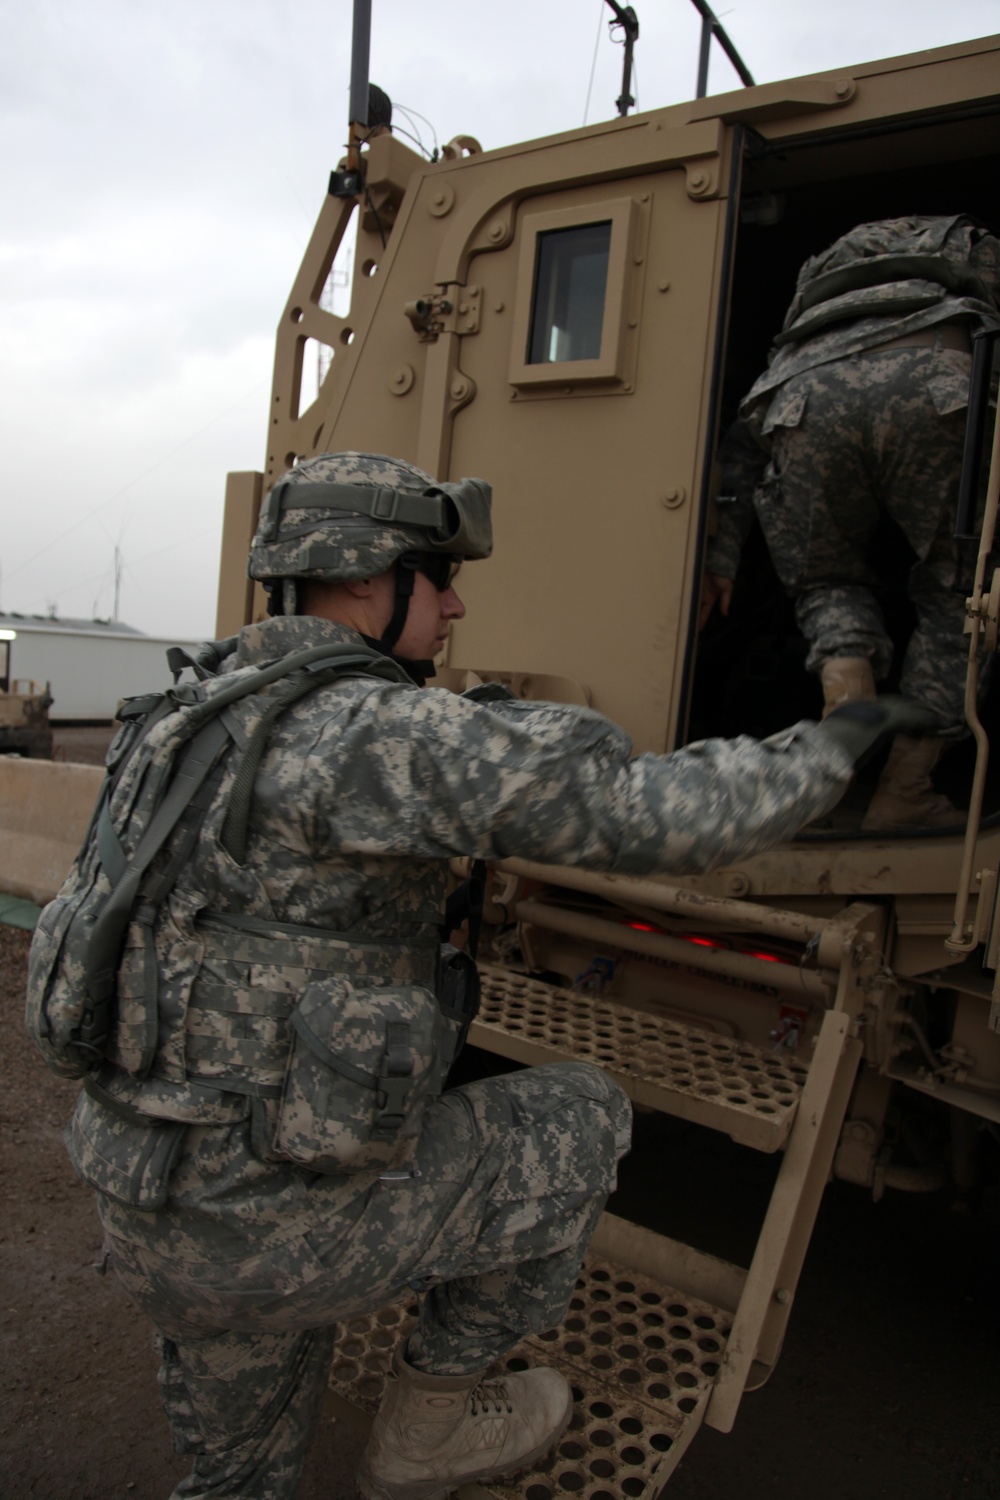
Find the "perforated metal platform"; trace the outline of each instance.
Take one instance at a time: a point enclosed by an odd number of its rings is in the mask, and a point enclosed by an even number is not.
[[[764,1151],[778,1150],[788,1138],[808,1068],[791,1054],[769,1051],[667,1018],[648,1015],[597,997],[552,986],[503,969],[482,965],[482,1008],[470,1031],[469,1041],[490,1051],[531,1065],[569,1059],[585,1059],[606,1069],[636,1102],[726,1133],[740,1143]]]
[[[560,1368],[574,1389],[573,1421],[552,1455],[542,1465],[507,1482],[463,1487],[459,1496],[492,1495],[507,1500],[558,1500],[569,1493],[590,1500],[653,1500],[701,1424],[707,1400],[719,1368],[731,1322],[729,1314],[608,1261],[588,1256],[562,1327],[525,1341],[502,1361],[512,1372],[542,1363]],[[414,1322],[416,1306],[400,1304],[348,1321],[338,1333],[331,1383],[334,1396],[371,1416],[379,1404],[394,1349]]]

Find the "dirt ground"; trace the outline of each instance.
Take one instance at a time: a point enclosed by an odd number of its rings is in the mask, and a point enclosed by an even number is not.
[[[666,1489],[670,1500],[899,1500],[996,1500],[1000,1493],[1000,1318],[1000,1215],[990,1174],[973,1208],[955,1214],[946,1192],[929,1198],[891,1196],[874,1206],[861,1191],[834,1183],[826,1193],[779,1368],[764,1390],[746,1397],[732,1435],[702,1431]],[[0,1270],[4,1295],[0,1325],[0,1494],[10,1500],[165,1500],[188,1466],[173,1453],[159,1405],[148,1329],[115,1282],[97,1275],[101,1237],[89,1195],[71,1174],[60,1139],[77,1087],[50,1076],[33,1052],[21,1023],[28,934],[0,925],[0,1006],[6,1039],[0,1058]],[[617,1211],[659,1218],[667,1232],[707,1245],[710,1230],[726,1242],[710,1247],[736,1258],[747,1255],[747,1227],[766,1196],[770,1166],[747,1166],[745,1152],[676,1122],[659,1120],[643,1124],[614,1206]],[[349,1500],[360,1441],[353,1433],[325,1422],[311,1454],[300,1500]]]

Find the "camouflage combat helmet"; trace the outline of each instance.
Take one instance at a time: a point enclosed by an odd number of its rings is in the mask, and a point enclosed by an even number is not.
[[[306,460],[279,479],[266,497],[250,553],[248,572],[253,579],[312,578],[331,581],[367,578],[387,570],[407,551],[438,552],[464,559],[486,558],[492,550],[489,485],[477,480],[438,484],[431,476],[409,463],[384,455],[352,452],[322,455]]]
[[[248,564],[249,577],[265,582],[273,613],[297,613],[297,579],[346,581],[370,578],[396,565],[396,603],[393,617],[382,636],[382,643],[391,648],[402,633],[414,584],[414,572],[430,554],[460,560],[483,559],[491,554],[490,486],[477,479],[441,484],[413,465],[385,455],[351,452],[319,455],[303,462],[280,478],[265,497]]]

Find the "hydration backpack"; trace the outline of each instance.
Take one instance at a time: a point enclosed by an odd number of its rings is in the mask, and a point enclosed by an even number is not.
[[[253,785],[269,733],[278,715],[303,696],[343,676],[362,674],[413,685],[405,671],[389,658],[363,646],[329,644],[293,653],[264,668],[248,667],[219,674],[219,665],[235,644],[232,640],[205,645],[194,656],[176,646],[166,653],[175,684],[164,692],[127,699],[116,716],[122,724],[108,752],[106,775],[84,842],[62,887],[40,916],[30,950],[26,1013],[27,1027],[50,1069],[63,1077],[78,1078],[102,1063],[115,1027],[118,970],[128,925],[136,920],[149,928],[198,840],[203,822],[227,772],[233,771],[221,838],[226,850],[243,863]],[[226,712],[231,703],[260,694],[249,735]],[[153,1062],[157,1037],[155,1012],[150,1015],[136,1077],[143,1077]],[[154,859],[172,838],[171,853],[151,871]],[[198,681],[178,682],[185,667],[194,668]]]

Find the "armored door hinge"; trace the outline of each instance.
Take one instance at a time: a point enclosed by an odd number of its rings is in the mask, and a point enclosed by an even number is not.
[[[404,312],[422,342],[433,341],[445,332],[463,335],[479,333],[482,290],[479,286],[466,287],[454,284],[404,304]]]
[[[968,635],[981,629],[983,644],[988,651],[996,652],[1000,643],[1000,567],[994,571],[990,589],[969,597],[966,601],[966,619],[963,632]]]

